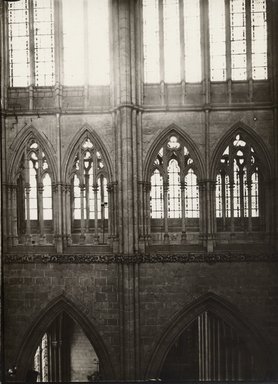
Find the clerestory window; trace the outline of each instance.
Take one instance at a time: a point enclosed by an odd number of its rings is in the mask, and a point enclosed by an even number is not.
[[[143,0],[143,30],[144,52],[144,83],[158,83],[162,81],[169,83],[177,83],[181,81],[192,82],[200,82],[204,75],[202,71],[202,62],[205,58],[205,51],[201,49],[201,41],[206,41],[206,34],[209,34],[209,45],[208,49],[210,74],[211,81],[242,80],[252,79],[257,80],[263,80],[268,78],[267,41],[267,19],[266,0],[208,0],[208,7],[205,6],[206,1],[194,0]],[[201,17],[209,20],[208,27],[201,23]]]
[[[63,47],[64,69],[64,84],[69,86],[84,85],[108,85],[110,81],[109,70],[110,63],[109,52],[109,4],[108,0],[63,0]]]
[[[267,23],[266,0],[227,0],[209,0],[209,12],[210,52],[210,77],[212,81],[225,81],[226,79],[239,80],[244,80],[252,78],[256,80],[268,79],[267,64]]]
[[[200,11],[199,0],[143,0],[143,27],[144,49],[144,81],[147,83],[156,83],[163,81],[170,83],[176,83],[185,80],[188,82],[197,82],[201,81],[201,54],[200,31]]]
[[[150,215],[152,222],[151,226],[154,232],[163,228],[164,235],[168,236],[168,232],[185,232],[192,229],[194,225],[196,226],[195,220],[199,218],[199,190],[196,171],[196,166],[188,150],[181,140],[176,135],[171,135],[159,151],[153,163],[150,181]]]
[[[27,144],[21,158],[19,169],[17,175],[17,223],[20,242],[28,242],[33,241],[33,243],[42,242],[46,242],[47,235],[53,231],[53,226],[52,222],[53,218],[52,181],[48,163],[45,153],[41,147],[35,139],[30,139]]]
[[[260,229],[261,217],[262,216],[261,197],[262,192],[261,188],[262,174],[260,171],[260,162],[254,149],[243,136],[242,134],[238,133],[224,151],[218,167],[218,173],[216,179],[216,214],[218,230],[231,231],[255,231]]]
[[[14,87],[26,87],[30,85],[39,86],[53,86],[59,77],[60,82],[67,86],[100,85],[108,85],[110,81],[109,72],[110,61],[109,54],[109,0],[65,0],[57,2],[54,10],[54,0],[21,0],[14,2],[8,2],[8,37],[9,59],[9,86]],[[62,68],[59,76],[55,72],[59,63]],[[57,38],[60,30],[63,30],[63,39]],[[60,47],[55,46],[55,42],[59,41]]]
[[[31,84],[38,86],[49,86],[54,85],[55,80],[54,71],[54,9],[53,0],[35,0],[31,1],[25,0],[8,3],[8,24],[9,46],[9,65],[10,71],[9,75],[11,87],[25,87]]]

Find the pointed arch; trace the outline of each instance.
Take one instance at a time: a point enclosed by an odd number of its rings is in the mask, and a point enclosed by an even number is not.
[[[80,308],[79,308],[69,299],[63,294],[62,294],[50,302],[42,311],[32,323],[27,331],[19,348],[15,365],[18,367],[17,375],[18,375],[17,379],[24,381],[27,370],[32,366],[32,360],[38,344],[46,330],[52,323],[56,319],[58,315],[64,312],[72,318],[81,328],[89,340],[103,364],[103,374],[105,379],[111,379],[114,377],[114,373],[109,355],[106,347],[99,333],[98,333],[96,325],[92,323]]]
[[[224,151],[236,134],[241,134],[253,147],[260,155],[260,157],[262,167],[267,180],[269,178],[272,172],[272,163],[268,149],[261,137],[250,127],[243,122],[239,121],[230,128],[219,141],[214,151],[212,156],[211,167],[210,171],[211,179],[215,179],[217,174],[217,170],[218,164],[222,155]]]
[[[181,128],[175,124],[171,124],[165,129],[157,135],[149,149],[146,156],[144,168],[143,178],[147,182],[150,176],[151,167],[158,152],[162,146],[165,141],[172,135],[176,135],[182,139],[185,145],[189,151],[195,163],[198,170],[198,175],[200,180],[204,178],[205,173],[204,172],[204,165],[201,154],[197,146],[187,133]]]
[[[94,131],[90,125],[86,123],[82,127],[76,134],[69,145],[62,163],[62,168],[65,182],[68,182],[68,174],[70,166],[71,161],[72,161],[78,147],[85,139],[89,139],[97,148],[101,153],[105,162],[107,169],[108,175],[108,179],[111,183],[112,179],[112,163],[108,152],[106,148],[98,134]]]
[[[48,141],[47,137],[44,137],[32,124],[22,129],[15,138],[13,142],[10,147],[13,154],[11,159],[10,164],[8,171],[8,179],[10,183],[14,182],[15,176],[25,147],[27,143],[30,139],[36,140],[45,153],[48,161],[51,175],[53,179],[53,183],[57,181],[57,168],[55,164],[55,152],[52,144]]]
[[[270,354],[268,346],[265,341],[256,328],[251,325],[238,310],[236,307],[218,295],[209,292],[183,308],[176,316],[169,321],[169,323],[163,331],[162,335],[156,344],[152,352],[145,374],[145,378],[159,377],[160,372],[167,354],[175,342],[188,326],[200,315],[206,311],[210,311],[235,329],[240,337],[246,342],[246,344],[256,357],[260,364],[257,368],[259,373],[262,377],[266,377],[271,374],[274,367],[272,357]]]

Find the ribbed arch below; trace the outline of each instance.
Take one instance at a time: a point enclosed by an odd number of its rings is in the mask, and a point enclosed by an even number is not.
[[[93,324],[89,320],[71,301],[63,296],[60,296],[50,303],[39,315],[29,328],[24,337],[18,352],[15,366],[16,365],[18,369],[16,379],[23,381],[30,370],[36,368],[36,355],[38,352],[38,347],[43,345],[45,335],[49,333],[49,340],[58,342],[60,336],[59,332],[69,332],[70,328],[75,329],[75,335],[80,335],[86,343],[91,354],[96,366],[94,368],[92,363],[91,371],[87,376],[95,370],[100,368],[103,379],[113,379],[113,368],[107,351],[105,345]],[[48,381],[69,381],[70,377],[64,374],[57,369],[51,372]],[[73,381],[79,381],[75,375]]]
[[[264,380],[271,378],[272,364],[264,341],[255,329],[239,318],[237,310],[224,300],[213,294],[208,294],[185,308],[175,317],[164,331],[153,352],[146,373],[146,378],[160,378],[166,381],[199,380],[215,381]]]

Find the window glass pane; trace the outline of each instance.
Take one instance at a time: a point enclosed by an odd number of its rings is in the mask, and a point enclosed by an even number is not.
[[[180,175],[180,169],[176,160],[172,159],[169,163],[168,168],[169,188],[168,186],[168,217],[171,218],[180,218],[181,216],[181,198]]]
[[[253,79],[267,79],[268,76],[267,71],[267,31],[266,8],[266,4],[265,0],[251,0],[251,28],[252,50],[252,75]]]
[[[43,179],[43,219],[46,220],[52,220],[52,190],[51,179],[49,175],[47,173]]]
[[[54,85],[55,80],[54,73],[55,64],[54,63],[54,23],[53,0],[34,0],[34,34],[35,56],[35,85],[40,86],[47,86]]]
[[[84,17],[83,0],[63,0],[63,31],[64,65],[64,84],[70,86],[84,85]],[[74,16],[74,23],[73,20],[73,14]]]
[[[163,3],[164,42],[164,46],[165,82],[169,83],[173,83],[180,82],[180,40],[179,17],[179,4],[178,0],[164,0]]]
[[[209,23],[210,45],[210,71],[211,81],[226,81],[226,42],[225,19],[225,0],[209,0]]]
[[[163,203],[163,180],[158,170],[155,170],[151,178],[151,191],[150,195],[151,211],[151,217],[154,218],[163,218],[164,216]]]
[[[187,82],[201,82],[201,54],[200,31],[200,0],[184,0],[184,25],[185,47],[185,77]]]
[[[89,72],[89,84],[94,85],[108,85],[110,81],[110,72],[109,68],[110,64],[109,57],[109,23],[108,0],[88,0],[88,28]]]
[[[29,41],[29,17],[28,0],[21,0],[17,2],[8,2],[8,32],[9,66],[9,82],[11,87],[24,87],[30,85],[30,61],[29,56],[30,52]]]
[[[159,29],[158,6],[158,0],[143,0],[143,27],[144,61],[144,82],[149,83],[158,83],[160,79],[159,60]]]
[[[232,80],[247,80],[246,55],[246,19],[245,0],[230,0],[230,12],[231,34],[231,67]]]
[[[37,193],[37,180],[36,175],[37,173],[34,167],[34,164],[30,159],[29,164],[29,181],[30,189],[29,196],[30,216],[30,220],[37,220],[38,218],[38,211],[37,206],[38,208]],[[27,204],[25,204],[26,210],[27,208]],[[27,212],[26,214],[26,219],[27,217]]]
[[[191,168],[185,178],[185,217],[192,218],[198,218],[199,216],[199,189],[197,183],[197,178],[192,169]]]

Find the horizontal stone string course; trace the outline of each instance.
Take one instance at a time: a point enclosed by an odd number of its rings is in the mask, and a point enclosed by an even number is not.
[[[8,254],[4,255],[4,263],[9,264],[20,263],[18,264],[39,263],[75,264],[91,264],[95,263],[112,264],[129,264],[152,263],[206,263],[210,264],[228,262],[278,262],[278,255],[274,253],[270,254],[261,253],[257,254],[238,253],[234,252],[220,253],[194,253],[190,252],[188,253],[165,254],[161,253],[140,255],[123,255],[101,254],[65,254],[61,255],[51,254]]]

